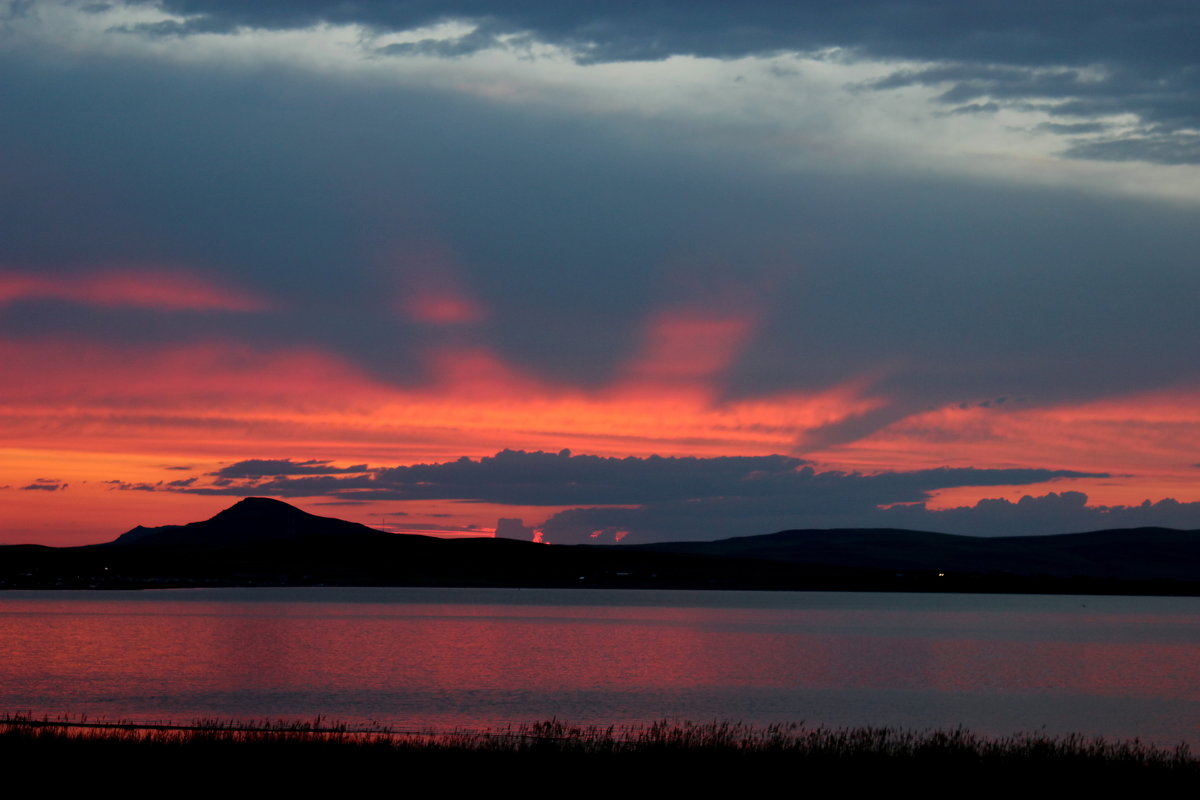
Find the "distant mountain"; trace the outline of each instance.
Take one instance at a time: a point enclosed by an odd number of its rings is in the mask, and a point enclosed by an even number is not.
[[[0,588],[126,588],[183,586],[371,585],[378,586],[475,586],[827,590],[1171,594],[1200,595],[1200,532],[1150,528],[1061,535],[986,538],[892,529],[797,530],[720,540],[632,545],[545,545],[516,540],[485,538],[450,540],[411,534],[392,534],[349,521],[312,515],[274,498],[246,498],[204,522],[148,528],[139,526],[106,544],[64,548],[24,545],[0,547]]]
[[[1044,536],[978,537],[893,529],[788,530],[772,534],[716,540],[627,546],[665,553],[879,570],[955,574],[1107,578],[1126,580],[1200,580],[1200,532],[1157,528],[1139,528]]]
[[[280,542],[301,537],[337,537],[343,539],[371,537],[392,537],[389,533],[360,524],[335,518],[313,515],[282,501],[261,497],[247,497],[207,520],[181,525],[172,525],[150,528],[138,526],[119,537],[108,546],[136,546],[205,547],[260,544],[267,542]]]

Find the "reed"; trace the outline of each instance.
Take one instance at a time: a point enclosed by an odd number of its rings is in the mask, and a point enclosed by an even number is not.
[[[358,774],[399,770],[408,775],[434,773],[487,782],[520,774],[538,774],[548,779],[587,774],[594,785],[655,776],[664,784],[730,785],[748,776],[831,777],[854,783],[914,778],[995,782],[1060,781],[1108,786],[1123,779],[1188,784],[1200,777],[1200,762],[1185,745],[1167,749],[1141,742],[1030,733],[1000,738],[982,737],[964,729],[916,731],[885,727],[835,729],[794,724],[752,725],[736,722],[662,721],[644,725],[594,726],[551,720],[490,729],[400,730],[378,727],[355,728],[328,720],[240,722],[204,718],[185,725],[94,722],[84,718],[38,718],[28,715],[0,715],[0,758],[9,763],[77,763],[99,768],[137,763],[144,775],[151,765],[174,770],[206,764],[248,766],[277,775]]]

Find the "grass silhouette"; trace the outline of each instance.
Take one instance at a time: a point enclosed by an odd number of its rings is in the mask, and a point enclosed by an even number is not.
[[[899,781],[932,781],[979,790],[998,787],[1088,787],[1193,785],[1200,776],[1200,762],[1184,744],[1170,750],[1140,742],[1032,733],[1000,738],[984,738],[964,729],[916,731],[885,727],[839,729],[788,724],[757,726],[734,722],[658,722],[646,725],[588,726],[553,720],[485,730],[405,731],[382,728],[356,728],[324,720],[247,723],[202,719],[186,725],[159,725],[11,715],[0,717],[0,763],[36,770],[72,765],[74,775],[136,774],[143,780],[177,781],[179,775],[189,775],[189,785],[217,787],[230,779],[274,789],[374,780],[435,780],[461,788],[489,790],[501,782],[551,781],[558,786],[611,791],[633,786],[697,790],[746,790],[748,782],[836,780],[839,786],[881,787]]]

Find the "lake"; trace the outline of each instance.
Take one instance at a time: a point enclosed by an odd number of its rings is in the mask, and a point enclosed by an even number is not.
[[[326,719],[403,728],[493,726],[555,717],[581,723],[628,723],[671,719],[791,722],[831,726],[965,727],[992,736],[1040,730],[1200,746],[1200,598],[772,592],[468,589],[301,588],[172,590],[136,592],[0,592],[0,712],[85,715],[92,719],[187,722],[198,719]]]

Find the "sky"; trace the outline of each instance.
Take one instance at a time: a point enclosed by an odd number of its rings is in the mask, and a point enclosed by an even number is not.
[[[977,535],[1039,534],[1149,525],[1200,529],[1200,69],[1194,52],[1200,5],[1184,0],[681,2],[206,0],[0,0],[0,542],[69,545],[105,541],[132,527],[203,520],[244,496],[267,496],[396,532],[515,536],[557,543],[710,539],[795,528],[898,527]]]

